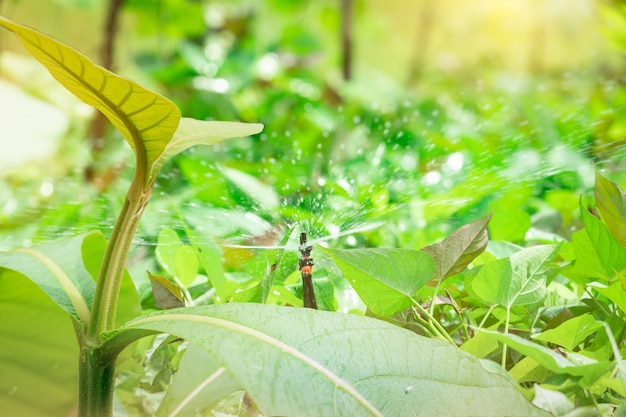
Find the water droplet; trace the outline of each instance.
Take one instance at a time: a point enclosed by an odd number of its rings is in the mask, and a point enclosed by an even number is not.
[[[41,184],[40,188],[40,192],[42,196],[47,197],[51,195],[54,191],[54,185],[50,182],[45,182]]]

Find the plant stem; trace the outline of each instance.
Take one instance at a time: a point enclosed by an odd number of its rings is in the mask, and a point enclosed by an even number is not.
[[[101,332],[115,329],[115,319],[121,283],[126,261],[133,237],[144,209],[149,197],[149,193],[142,193],[137,197],[136,188],[131,186],[108,243],[99,273],[94,296],[89,329],[86,337],[93,341],[98,339]]]
[[[506,360],[508,348],[508,345],[505,343],[503,346],[501,364],[502,368],[506,369]],[[508,335],[509,330],[510,314],[510,308],[511,307],[507,306],[506,311],[506,317],[504,333],[506,335]]]
[[[79,398],[78,417],[111,417],[113,414],[113,402],[115,375],[115,359],[111,362],[103,364],[98,354],[98,350],[89,345],[85,345],[81,350],[79,365]]]
[[[428,326],[433,333],[443,339],[456,346],[455,342],[453,340],[437,320],[423,307],[415,300],[411,298],[415,308],[423,315],[427,318]]]

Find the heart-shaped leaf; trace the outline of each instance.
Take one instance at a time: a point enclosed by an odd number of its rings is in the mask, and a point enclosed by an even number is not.
[[[615,238],[622,246],[626,246],[626,193],[616,184],[605,178],[596,168],[595,173],[596,177],[595,186],[595,197],[597,206],[608,228]]]
[[[562,346],[571,351],[590,335],[602,327],[601,323],[595,320],[591,314],[588,313],[568,320],[553,329],[549,329],[533,337],[533,339],[548,342]]]
[[[442,241],[432,245],[424,247],[421,250],[431,255],[435,263],[435,277],[439,279],[443,279],[456,274],[464,270],[470,262],[483,252],[487,246],[488,240],[487,225],[491,217],[491,213],[489,215],[459,228]]]
[[[412,304],[411,297],[415,296],[416,291],[432,279],[434,271],[434,263],[432,258],[428,253],[406,249],[361,249],[345,250],[320,248],[333,259],[346,278],[369,309],[374,313],[380,316],[389,316],[405,309]]]
[[[215,363],[224,368],[248,395],[264,415],[302,416],[401,416],[405,415],[476,416],[547,416],[543,412],[531,405],[503,373],[488,369],[476,358],[443,341],[426,338],[384,322],[367,317],[268,305],[231,303],[172,310],[149,315],[130,322],[127,327],[108,333],[107,343],[115,344],[145,335],[145,331],[162,332],[184,338],[208,351]]]
[[[558,251],[559,245],[540,245],[524,249],[506,258],[501,259],[485,264],[473,279],[471,284],[474,291],[482,300],[490,304],[497,304],[507,307],[511,307],[516,305],[531,304],[539,301],[545,297],[546,291],[546,282],[549,264]]]

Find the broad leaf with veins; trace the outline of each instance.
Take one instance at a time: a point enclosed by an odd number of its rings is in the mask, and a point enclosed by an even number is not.
[[[484,251],[488,243],[487,225],[491,217],[491,213],[487,216],[479,219],[469,224],[462,226],[440,242],[423,248],[420,250],[431,255],[435,263],[435,277],[439,279],[444,279],[460,272],[464,270],[469,264],[473,260]]]
[[[210,363],[199,366],[199,373],[189,372],[189,384],[179,381],[175,392],[167,401],[180,401],[179,414],[172,413],[176,407],[165,406],[169,412],[158,415],[194,415],[186,405],[202,406],[202,399],[197,397],[203,392],[209,393],[211,402],[232,390],[244,389],[263,415],[298,416],[449,416],[548,416],[543,412],[531,405],[500,368],[488,366],[473,356],[439,340],[426,338],[384,322],[366,317],[287,307],[246,303],[224,304],[171,310],[148,315],[132,321],[125,327],[107,334],[107,344],[125,344],[152,332],[163,332],[183,338],[207,351],[210,357]]]
[[[262,125],[231,122],[208,122],[185,118],[181,120],[181,114],[175,104],[168,99],[104,68],[93,63],[89,58],[72,48],[36,30],[16,23],[0,15],[0,25],[15,33],[32,55],[44,65],[55,79],[81,100],[101,111],[122,134],[136,154],[137,162],[137,171],[141,176],[144,188],[150,188],[163,164],[177,154],[192,146],[202,144],[209,145],[225,139],[250,135],[262,131]]]

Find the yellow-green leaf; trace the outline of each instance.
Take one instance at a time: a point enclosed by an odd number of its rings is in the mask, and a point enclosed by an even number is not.
[[[164,164],[174,156],[195,145],[211,145],[230,138],[243,137],[258,133],[263,129],[263,125],[256,123],[223,122],[221,121],[203,121],[190,118],[182,118],[178,127],[172,139],[165,148],[162,154],[152,162],[149,178],[154,178]]]
[[[0,15],[0,25],[15,33],[32,55],[45,66],[55,79],[81,100],[101,111],[122,134],[135,151],[139,165],[137,169],[147,169],[161,156],[177,128],[180,120],[180,112],[174,103],[162,96],[144,88],[134,82],[95,64],[87,57],[74,49],[38,31],[11,21]]]

